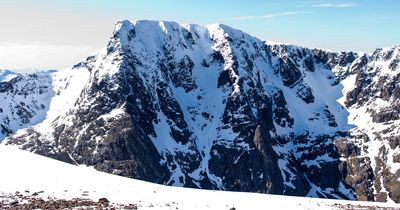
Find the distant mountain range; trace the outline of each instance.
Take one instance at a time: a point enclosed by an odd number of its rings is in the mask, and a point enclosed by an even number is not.
[[[0,68],[0,82],[7,82],[16,77],[18,74],[10,70],[1,70]]]
[[[60,71],[21,75],[10,72],[1,77],[0,90],[0,136],[6,145],[17,145],[22,149],[67,162],[92,166],[101,171],[162,184],[195,188],[253,192],[314,197],[400,202],[400,46],[378,49],[371,54],[348,52],[337,52],[264,42],[243,32],[221,24],[205,25],[182,25],[172,22],[144,21],[123,21],[118,23],[112,36],[104,50],[69,69]]]

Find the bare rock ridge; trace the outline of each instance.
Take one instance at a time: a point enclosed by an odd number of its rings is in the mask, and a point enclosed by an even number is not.
[[[400,46],[379,49],[370,55],[350,52],[334,52],[288,45],[269,44],[245,33],[220,24],[206,25],[182,25],[172,22],[144,21],[123,21],[118,23],[112,36],[104,50],[69,69],[41,74],[19,75],[8,81],[0,81],[0,97],[6,102],[0,104],[0,137],[5,138],[4,143],[70,163],[91,165],[99,170],[128,177],[169,185],[199,188],[333,198],[400,202],[400,130],[400,86]]]

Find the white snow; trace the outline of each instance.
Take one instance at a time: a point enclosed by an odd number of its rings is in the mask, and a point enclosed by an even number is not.
[[[18,76],[19,74],[9,70],[1,70],[0,68],[0,82],[7,82]]]
[[[62,70],[57,72],[52,75],[52,80],[51,84],[55,95],[51,98],[49,98],[50,102],[50,107],[46,114],[44,121],[39,124],[35,126],[35,129],[41,133],[50,135],[53,130],[52,124],[55,119],[66,114],[69,110],[75,106],[76,101],[80,95],[85,84],[87,84],[89,77],[89,71],[85,68],[80,68],[76,69],[68,69]],[[61,122],[68,125],[71,123],[68,119],[65,119]]]
[[[105,114],[101,116],[99,116],[105,120],[110,119],[108,118],[112,118],[125,113],[125,110],[122,108],[117,108],[113,110],[107,114]]]
[[[355,88],[355,84],[357,75],[355,74],[349,76],[340,82],[343,87],[342,92],[342,97],[340,97],[337,101],[344,107],[345,107],[346,95],[347,93]]]
[[[66,113],[74,107],[77,100],[81,94],[84,86],[88,83],[89,75],[89,71],[85,68],[74,68],[57,71],[39,72],[32,75],[27,75],[21,74],[19,80],[13,84],[14,92],[6,92],[0,93],[0,97],[3,101],[0,105],[2,112],[0,112],[0,118],[5,122],[10,121],[5,125],[19,136],[26,133],[23,129],[32,128],[51,139],[55,120],[58,119],[58,123],[65,124],[71,124],[70,117]],[[32,116],[28,120],[21,117],[17,111],[20,104],[24,104],[26,108]],[[31,89],[26,96],[15,91],[23,92],[27,89]],[[6,136],[0,133],[0,143]]]
[[[372,110],[378,113],[383,111],[386,109],[393,109],[393,105],[397,103],[393,99],[385,100],[380,96],[380,92],[374,94],[374,96],[368,96],[367,100],[361,105],[355,104],[350,107],[346,108],[349,113],[347,120],[349,124],[355,125],[356,127],[350,130],[353,136],[365,134],[368,136],[369,140],[365,142],[361,139],[348,139],[362,148],[367,148],[361,150],[361,157],[369,157],[371,167],[374,171],[375,176],[382,174],[384,169],[377,170],[376,158],[384,159],[391,173],[396,174],[400,169],[400,163],[395,163],[393,160],[393,155],[399,152],[400,148],[391,149],[387,138],[397,136],[400,130],[399,131],[400,120],[392,120],[387,122],[381,123],[374,122],[370,112]],[[367,85],[377,88],[382,85],[377,84],[379,79],[386,78],[388,82],[400,74],[400,68],[390,69],[389,67],[394,60],[399,58],[400,48],[396,47],[387,48],[379,49],[368,57],[369,63],[361,70],[371,79],[372,84]],[[353,74],[350,75],[340,82],[343,87],[342,91],[343,95],[338,101],[345,108],[346,97],[347,93],[355,88],[356,88],[357,76],[356,72],[349,72]],[[381,185],[381,192],[387,192],[381,180],[380,183],[373,183],[376,185]],[[393,202],[389,197],[387,202]],[[357,64],[359,61],[355,60],[353,63]],[[382,157],[386,155],[386,159]]]
[[[5,126],[12,131],[15,132],[20,129],[31,126],[43,121],[46,117],[46,112],[48,109],[50,101],[54,94],[53,90],[51,88],[51,77],[49,72],[43,72],[39,73],[36,73],[33,78],[28,75],[19,75],[19,81],[12,84],[14,89],[0,93],[0,97],[1,101],[0,106],[1,111],[0,114],[0,120],[5,123]],[[29,118],[27,115],[21,114],[21,110],[25,110],[30,114]],[[21,94],[28,89],[32,88],[28,95]],[[6,136],[0,133],[0,143]]]
[[[80,197],[96,200],[100,198],[105,197],[112,202],[124,204],[138,204],[139,209],[214,209],[218,210],[223,209],[228,209],[234,207],[237,209],[250,209],[254,210],[261,209],[294,209],[298,210],[307,209],[340,209],[331,205],[337,204],[348,205],[346,204],[367,206],[400,208],[397,204],[348,201],[272,195],[252,193],[230,192],[192,189],[164,186],[95,171],[93,168],[71,165],[21,150],[14,147],[0,145],[0,166],[3,170],[0,174],[0,193],[15,193],[16,191],[23,192],[28,189],[31,193],[44,191],[38,195],[46,199],[48,196],[61,199],[68,199]]]

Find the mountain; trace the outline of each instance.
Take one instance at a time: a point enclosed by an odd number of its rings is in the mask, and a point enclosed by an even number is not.
[[[0,68],[0,82],[5,82],[9,81],[14,78],[19,74],[10,70],[1,70]]]
[[[14,133],[20,129],[35,125],[45,120],[47,112],[49,109],[50,102],[54,100],[57,89],[56,82],[51,80],[57,80],[61,72],[57,73],[53,70],[29,74],[24,74],[16,73],[8,70],[0,71],[0,97],[2,100],[0,107],[0,142],[7,136]],[[72,73],[67,72],[66,75],[61,77],[64,79],[63,84],[64,86],[67,81],[67,76]]]
[[[399,205],[395,204],[337,200],[271,195],[252,193],[214,191],[172,187],[155,184],[99,172],[89,167],[75,166],[14,148],[0,145],[0,168],[12,168],[12,170],[3,170],[0,182],[0,209],[62,209],[64,205],[69,209],[113,209],[201,209],[214,209],[218,210],[223,209],[282,209],[319,209],[323,210],[332,209],[376,209],[387,210],[396,209]]]
[[[0,106],[4,110],[10,107],[21,106],[32,114],[24,118],[16,111],[5,111],[1,118],[5,145],[16,145],[23,149],[73,164],[94,166],[97,170],[161,184],[186,187],[316,197],[400,202],[399,102],[399,75],[400,46],[380,49],[371,54],[347,52],[337,52],[264,42],[243,32],[221,24],[206,25],[182,25],[172,22],[144,21],[123,21],[118,23],[112,36],[104,50],[69,69],[42,75],[35,74],[0,83],[0,92],[7,101]],[[35,100],[40,101],[42,110],[36,109]],[[34,116],[41,116],[39,121]]]
[[[49,83],[51,77],[48,73],[26,74],[28,75],[14,73],[10,71],[1,71],[0,81],[0,97],[2,101],[0,108],[0,139],[17,131],[18,129],[25,128],[43,121],[45,117],[48,105],[49,104],[53,94],[53,90]]]

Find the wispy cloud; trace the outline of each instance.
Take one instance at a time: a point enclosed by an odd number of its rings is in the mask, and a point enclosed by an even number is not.
[[[311,7],[322,8],[345,8],[356,7],[357,5],[353,3],[339,3],[341,4],[333,3],[320,3],[322,4],[317,4],[311,5]]]
[[[281,17],[292,16],[307,14],[307,12],[282,12],[280,13],[275,13],[262,15],[256,16],[240,16],[228,18],[222,19],[225,20],[245,20],[262,19],[272,19]]]

